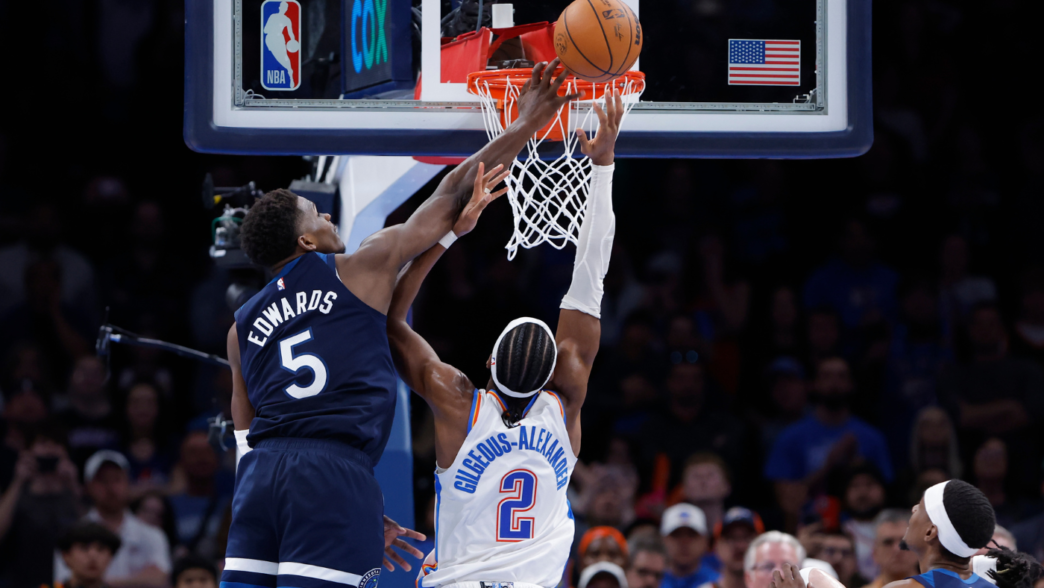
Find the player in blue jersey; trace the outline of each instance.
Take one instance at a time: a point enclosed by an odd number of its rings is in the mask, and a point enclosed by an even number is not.
[[[382,517],[384,501],[373,472],[387,441],[394,414],[396,377],[386,333],[386,318],[397,274],[406,263],[432,246],[450,230],[470,196],[470,190],[482,161],[492,164],[494,173],[512,161],[530,138],[576,95],[558,96],[566,73],[554,77],[557,61],[537,64],[519,99],[519,117],[497,138],[446,176],[432,196],[403,224],[387,228],[365,239],[356,252],[348,256],[329,215],[318,213],[313,203],[286,190],[277,190],[258,200],[244,219],[241,233],[244,252],[274,275],[270,283],[238,310],[226,344],[233,375],[232,411],[238,446],[246,453],[239,464],[222,586],[229,588],[271,588],[376,587],[384,553],[408,568],[403,559],[389,548],[393,544],[419,556],[398,537],[405,535],[419,536]]]

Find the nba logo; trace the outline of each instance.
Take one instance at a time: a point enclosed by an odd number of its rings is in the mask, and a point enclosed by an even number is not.
[[[261,86],[268,90],[292,91],[299,88],[301,81],[301,6],[297,0],[266,0],[261,6],[262,41],[261,54]]]
[[[277,287],[279,291],[285,290],[285,286],[284,279],[280,277],[277,283]]]

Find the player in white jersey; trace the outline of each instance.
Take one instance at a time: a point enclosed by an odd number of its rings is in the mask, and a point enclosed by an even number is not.
[[[486,186],[496,186],[507,174],[494,178],[500,167],[476,177],[474,196],[445,240],[420,256],[400,275],[388,315],[389,340],[397,368],[404,381],[430,405],[435,417],[436,449],[436,546],[423,567],[418,586],[430,588],[485,588],[486,584],[513,583],[514,588],[551,588],[560,582],[574,536],[574,520],[565,494],[581,442],[580,414],[600,337],[600,304],[615,228],[611,194],[615,142],[623,112],[621,97],[614,92],[604,111],[596,106],[600,127],[593,141],[578,130],[582,151],[591,158],[594,167],[586,215],[580,230],[571,288],[563,299],[556,335],[540,320],[524,317],[511,322],[497,339],[487,364],[492,376],[485,389],[478,389],[460,370],[441,362],[430,345],[407,324],[406,315],[427,273],[453,240],[473,229],[484,207],[505,190],[493,193]]]

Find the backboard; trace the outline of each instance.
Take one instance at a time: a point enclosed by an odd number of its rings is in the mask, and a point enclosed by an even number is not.
[[[467,156],[487,142],[478,97],[469,94],[459,76],[460,62],[449,46],[476,23],[478,0],[433,0],[187,0],[186,22],[185,141],[197,151],[249,154],[339,154]],[[626,0],[643,23],[644,49],[635,67],[646,74],[647,88],[629,116],[618,143],[618,157],[845,157],[866,152],[872,141],[870,26],[870,3],[862,0]],[[518,0],[510,12],[514,25],[555,21],[569,0]],[[491,0],[483,6],[483,23],[490,27]]]

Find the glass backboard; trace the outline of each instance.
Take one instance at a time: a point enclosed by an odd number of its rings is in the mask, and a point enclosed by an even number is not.
[[[187,0],[185,141],[198,151],[252,154],[345,154],[463,156],[471,154],[487,141],[478,99],[467,92],[460,59],[461,35],[474,39],[473,27],[492,26],[493,1],[482,4],[482,23],[475,12],[477,0],[388,0]],[[646,74],[647,88],[625,123],[616,152],[622,157],[837,157],[859,155],[872,143],[870,83],[870,4],[859,0],[625,0],[641,20],[645,46],[635,67]],[[506,13],[514,25],[556,21],[568,0],[528,0],[497,8],[500,26]],[[481,56],[486,68],[497,67],[503,62]],[[496,40],[498,28],[477,33]]]

